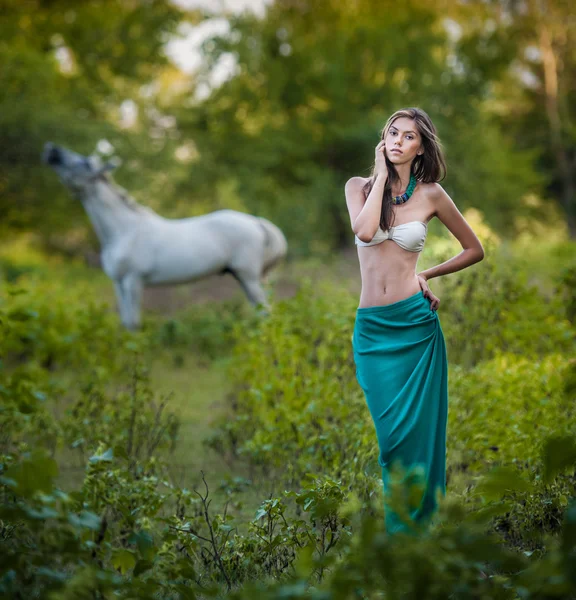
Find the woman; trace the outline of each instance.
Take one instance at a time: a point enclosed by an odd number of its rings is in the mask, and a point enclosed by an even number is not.
[[[461,270],[484,259],[483,246],[452,200],[438,182],[445,177],[446,167],[436,130],[429,116],[418,107],[398,110],[387,121],[375,151],[375,162],[371,178],[353,177],[346,183],[345,192],[352,228],[355,233],[362,280],[362,289],[354,327],[353,346],[357,379],[363,390],[376,429],[385,495],[385,522],[388,533],[400,531],[412,532],[427,523],[437,507],[438,494],[446,495],[446,433],[448,398],[447,356],[444,338],[437,312],[440,301],[428,287],[429,279]],[[419,273],[416,268],[420,252],[424,246],[429,221],[436,216],[462,244],[462,252],[443,263]],[[415,503],[404,505],[402,512],[390,509],[389,485],[394,472],[418,482],[421,493]]]

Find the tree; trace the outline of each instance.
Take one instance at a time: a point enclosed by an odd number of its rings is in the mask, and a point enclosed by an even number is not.
[[[269,6],[263,19],[245,13],[230,19],[230,33],[204,43],[206,73],[214,69],[220,58],[231,53],[238,63],[233,76],[207,98],[176,113],[183,133],[194,138],[200,157],[188,185],[209,188],[215,179],[230,178],[248,210],[274,217],[303,252],[313,251],[323,244],[325,248],[347,246],[352,240],[343,194],[344,181],[351,176],[369,174],[378,135],[387,117],[399,107],[417,105],[425,109],[436,123],[446,147],[450,172],[444,184],[461,207],[478,206],[494,226],[508,232],[514,225],[523,194],[539,189],[541,179],[533,168],[533,152],[517,150],[484,107],[493,81],[507,65],[513,50],[489,58],[471,50],[476,31],[456,44],[450,38],[440,3],[361,0],[315,2],[311,0],[279,0]],[[504,49],[503,39],[484,39],[491,48]]]
[[[576,240],[576,181],[575,177],[576,157],[576,130],[574,124],[576,117],[576,22],[573,3],[568,0],[491,0],[487,17],[510,39],[514,40],[516,48],[508,75],[499,88],[497,95],[501,107],[500,118],[502,126],[514,129],[517,142],[521,147],[534,149],[537,153],[537,166],[546,178],[550,195],[555,199],[565,216],[571,238]]]
[[[82,213],[50,171],[40,164],[40,154],[46,140],[56,141],[84,153],[91,153],[99,140],[107,139],[131,165],[120,176],[144,189],[151,187],[151,177],[143,167],[153,162],[158,168],[174,162],[170,148],[171,128],[159,125],[153,101],[140,94],[142,86],[150,84],[168,65],[162,50],[167,38],[173,35],[184,14],[168,0],[93,0],[84,4],[60,0],[1,0],[0,39],[0,140],[0,222],[4,235],[9,231],[35,230],[47,237],[52,231],[61,234],[72,229]],[[120,106],[129,98],[140,109],[138,121],[133,128],[124,128],[120,118]]]

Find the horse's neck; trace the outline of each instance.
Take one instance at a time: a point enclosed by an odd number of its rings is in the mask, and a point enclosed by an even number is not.
[[[140,212],[124,200],[117,189],[107,181],[96,181],[82,197],[84,207],[87,212],[102,246],[108,245],[132,230],[147,214]]]

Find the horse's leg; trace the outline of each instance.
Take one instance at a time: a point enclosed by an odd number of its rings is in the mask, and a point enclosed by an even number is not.
[[[264,289],[262,287],[259,277],[253,273],[236,270],[231,272],[240,284],[249,301],[255,306],[261,305],[267,312],[269,307]]]
[[[128,327],[127,320],[127,316],[126,303],[124,289],[122,285],[122,281],[115,280],[114,283],[115,294],[116,294],[118,310],[122,324],[126,327]]]
[[[126,318],[125,324],[127,328],[133,330],[139,328],[141,321],[141,301],[143,284],[140,276],[135,273],[128,273],[122,280],[122,285],[123,295],[125,300]]]

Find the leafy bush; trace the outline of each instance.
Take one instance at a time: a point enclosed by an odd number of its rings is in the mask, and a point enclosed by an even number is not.
[[[229,353],[233,343],[234,325],[249,318],[249,308],[243,298],[241,302],[230,302],[218,304],[208,304],[185,309],[176,316],[168,319],[162,317],[161,323],[146,323],[151,331],[151,343],[173,350],[176,364],[183,364],[185,356],[193,353],[203,358],[214,359]]]
[[[0,591],[7,597],[73,598],[91,595],[102,598],[205,598],[218,596],[228,589],[231,598],[328,598],[410,596],[426,598],[475,597],[507,598],[516,595],[532,598],[570,598],[576,593],[573,574],[576,545],[576,505],[573,500],[563,516],[561,536],[545,536],[546,553],[517,553],[502,545],[498,536],[485,530],[490,519],[508,510],[507,498],[513,492],[533,493],[533,485],[514,474],[514,470],[490,472],[478,486],[486,502],[482,510],[469,512],[454,499],[441,503],[435,527],[420,531],[416,537],[408,534],[386,535],[381,517],[358,511],[358,504],[348,498],[337,482],[310,477],[308,486],[298,493],[287,493],[309,516],[308,520],[289,518],[284,500],[274,497],[264,502],[256,514],[248,536],[230,535],[234,521],[227,515],[210,517],[207,491],[196,500],[184,490],[167,489],[163,494],[151,478],[132,477],[123,460],[104,454],[94,455],[88,468],[86,484],[81,491],[67,496],[53,487],[57,466],[40,451],[23,455],[0,473],[3,499],[1,511]],[[552,480],[557,472],[576,465],[576,444],[572,438],[549,438],[542,459],[545,480]],[[180,496],[193,513],[163,518],[159,512],[171,497]],[[488,575],[479,578],[480,568]]]
[[[575,332],[567,318],[564,300],[561,294],[556,293],[549,297],[543,296],[535,285],[528,283],[529,273],[518,268],[506,248],[486,244],[486,258],[472,268],[441,278],[438,283],[440,287],[441,307],[439,312],[446,339],[449,362],[469,368],[482,361],[490,359],[498,352],[503,352],[535,357],[550,352],[570,353],[575,344]],[[438,262],[446,260],[449,256],[438,256]]]
[[[230,374],[239,385],[234,400],[234,420],[226,419],[209,441],[210,445],[223,454],[242,458],[261,467],[268,478],[282,472],[282,483],[288,486],[296,485],[307,472],[331,473],[334,477],[361,487],[365,496],[375,492],[372,478],[367,475],[368,466],[373,460],[375,439],[362,394],[355,380],[350,341],[353,321],[353,300],[348,293],[330,289],[330,293],[315,295],[310,284],[303,286],[293,299],[277,303],[271,315],[249,328],[238,325],[235,357]],[[368,472],[375,473],[373,466]]]
[[[54,287],[41,290],[33,283],[7,287],[1,306],[0,432],[0,595],[16,598],[199,599],[224,596],[240,600],[294,598],[337,599],[394,597],[443,598],[576,598],[575,418],[576,362],[565,358],[574,354],[574,331],[555,296],[546,303],[525,283],[493,265],[483,275],[488,283],[479,289],[465,272],[457,286],[447,281],[442,292],[444,312],[440,316],[447,341],[451,340],[448,458],[448,497],[443,499],[431,527],[417,531],[418,535],[387,535],[384,526],[376,437],[354,370],[351,341],[356,298],[333,284],[304,283],[295,298],[277,303],[269,317],[247,316],[233,307],[221,315],[211,307],[181,315],[176,331],[148,320],[142,333],[125,332],[107,307]],[[230,414],[220,422],[208,442],[235,467],[245,462],[270,490],[247,523],[226,508],[215,514],[206,479],[204,490],[182,488],[170,480],[168,467],[180,428],[167,397],[158,398],[149,377],[148,361],[160,347],[181,355],[193,348],[215,358],[235,349],[229,370],[235,385]],[[59,488],[59,460],[73,456],[84,472],[66,493]],[[414,491],[400,477],[393,479],[392,500],[398,512]],[[497,314],[490,290],[516,290],[507,310]],[[474,297],[473,309],[461,305],[463,290]],[[231,501],[242,481],[227,485]],[[472,326],[467,336],[461,332],[461,318]],[[498,325],[491,331],[486,322],[491,319]]]
[[[540,452],[540,441],[553,433],[565,432],[576,435],[576,416],[573,397],[566,393],[564,383],[574,369],[574,364],[566,361],[564,354],[552,353],[536,358],[525,357],[509,353],[497,352],[495,357],[467,370],[458,366],[452,367],[450,375],[450,415],[448,443],[448,453],[451,469],[479,473],[492,466],[503,465],[514,465],[524,470],[533,465]]]
[[[368,494],[374,487],[361,482],[364,475],[374,475],[375,437],[363,396],[355,378],[351,339],[356,304],[348,292],[304,284],[295,298],[277,304],[271,316],[250,328],[236,327],[236,353],[230,372],[238,387],[233,401],[234,419],[227,418],[213,435],[209,444],[227,457],[239,457],[261,466],[269,478],[280,472],[283,484],[291,486],[309,471],[335,473],[338,478],[362,486]],[[571,396],[564,393],[563,380],[571,375],[565,358],[575,347],[575,334],[554,297],[547,305],[536,291],[515,278],[513,267],[501,270],[496,256],[479,276],[471,271],[463,273],[456,284],[444,284],[442,295],[444,308],[440,317],[448,346],[450,373],[449,469],[476,473],[496,464],[520,463],[532,464],[542,437],[558,430],[557,414],[565,416],[563,426],[573,432],[575,425]],[[516,296],[505,312],[501,310],[504,294],[515,288]],[[476,287],[476,277],[488,278],[490,285]],[[493,289],[504,291],[494,300]],[[467,327],[459,325],[464,318]],[[462,299],[471,294],[471,301]]]

